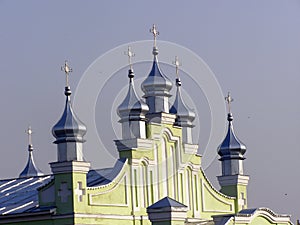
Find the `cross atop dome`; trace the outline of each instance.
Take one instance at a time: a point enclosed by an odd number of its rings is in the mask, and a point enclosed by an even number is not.
[[[134,55],[136,54],[132,51],[130,46],[128,46],[128,50],[123,53],[128,56],[128,63],[131,71],[133,71],[132,62],[132,57],[136,56]]]
[[[72,69],[68,64],[67,60],[65,60],[65,62],[63,66],[61,66],[61,72],[62,70],[65,74],[66,78],[66,87],[69,87],[69,78],[68,80],[69,75],[72,71]]]
[[[228,109],[228,113],[231,113],[231,103],[235,100],[231,97],[230,92],[228,92],[227,96],[225,98],[226,104],[227,102]]]
[[[32,146],[32,134],[33,132],[30,125],[25,131],[25,132],[28,136],[28,145]]]
[[[174,60],[173,65],[175,65],[176,71],[176,75],[178,79],[179,77],[179,68],[182,64],[180,62],[177,55],[176,57],[175,55],[175,62]]]
[[[175,62],[174,60],[173,65],[175,65],[176,71],[176,84],[177,86],[181,86],[181,81],[179,77],[179,67],[182,65],[178,58],[178,56],[175,56]]]
[[[159,34],[159,31],[157,29],[155,24],[154,23],[151,29],[150,28],[150,33],[152,33],[154,38],[154,47],[156,47],[156,39]]]

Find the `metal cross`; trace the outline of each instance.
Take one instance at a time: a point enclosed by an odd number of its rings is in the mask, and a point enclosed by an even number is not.
[[[69,78],[68,80],[69,75],[72,71],[72,69],[68,64],[67,60],[65,60],[65,62],[63,66],[61,66],[61,71],[63,71],[65,73],[66,77],[66,87],[70,86],[69,85]]]
[[[68,200],[68,196],[72,195],[71,194],[71,192],[69,188],[68,189],[68,184],[66,182],[62,182],[60,185],[60,189],[58,191],[58,195],[61,199],[62,204],[63,203],[66,203]]]
[[[178,79],[179,77],[179,66],[181,66],[182,65],[178,59],[178,56],[175,56],[175,61],[172,63],[175,65],[176,69],[176,75]]]
[[[128,46],[128,48],[127,53],[125,50],[124,54],[128,56],[128,61],[130,68],[131,71],[132,69],[132,57],[136,56],[135,55],[134,51],[133,53],[130,46]]]
[[[154,38],[154,47],[156,47],[156,39],[159,34],[159,32],[156,27],[154,23],[151,29],[150,28],[150,33],[152,33]]]
[[[225,98],[226,103],[227,101],[228,108],[228,112],[231,113],[231,101],[232,103],[234,99],[231,97],[230,92],[228,92],[228,94]]]
[[[25,132],[28,136],[28,144],[31,145],[32,145],[32,134],[33,132],[30,125],[26,131],[25,129]]]
[[[77,184],[78,184],[77,188],[75,189],[75,193],[78,197],[78,201],[81,202],[82,202],[83,198],[83,194],[84,196],[86,192],[85,189],[82,188],[82,182],[78,182]]]

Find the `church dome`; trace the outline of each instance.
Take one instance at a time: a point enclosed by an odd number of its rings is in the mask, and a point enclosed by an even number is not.
[[[40,176],[44,175],[40,169],[39,171],[39,169],[35,164],[33,156],[33,149],[32,140],[31,136],[33,132],[32,131],[31,127],[29,127],[26,131],[26,132],[28,135],[28,143],[29,141],[28,148],[28,152],[29,152],[27,164],[26,165],[22,172],[20,173],[19,177],[22,178],[27,177]]]
[[[176,84],[177,88],[175,101],[174,102],[170,109],[170,113],[178,115],[177,116],[176,122],[178,123],[182,122],[180,121],[190,122],[194,121],[195,117],[195,113],[185,104],[182,98],[181,89],[181,82],[179,78],[176,79]],[[179,125],[181,124],[177,124]]]
[[[145,97],[150,96],[156,93],[157,92],[162,92],[160,93],[169,95],[169,91],[170,91],[172,87],[172,83],[162,72],[159,67],[157,57],[155,54],[151,70],[149,74],[145,80],[143,81],[141,86],[143,91],[145,94],[144,98]]]
[[[70,99],[71,91],[69,86],[68,85],[65,89],[66,101],[64,111],[60,119],[54,126],[52,130],[53,135],[56,139],[57,140],[53,143],[59,143],[67,141],[75,141],[84,142],[83,136],[85,135],[87,130],[86,127],[83,122],[80,121],[73,111]]]
[[[129,80],[130,78],[128,91],[126,96],[122,103],[119,105],[118,110],[118,114],[122,120],[124,118],[132,119],[135,117],[144,116],[149,110],[149,109],[148,105],[138,98],[134,86],[133,77],[134,79],[134,73],[132,69],[130,69],[128,74]]]
[[[20,178],[27,177],[40,176],[44,175],[37,167],[35,164],[33,157],[33,149],[32,145],[29,145],[28,147],[29,155],[27,163],[24,169],[20,174],[19,176]]]
[[[243,159],[243,155],[245,154],[246,150],[246,146],[239,140],[235,134],[232,122],[233,121],[233,117],[232,113],[228,113],[228,118],[227,116],[228,124],[228,130],[226,135],[225,138],[222,143],[218,148],[218,153],[221,157],[221,160],[227,157],[234,156],[235,156],[238,158]]]

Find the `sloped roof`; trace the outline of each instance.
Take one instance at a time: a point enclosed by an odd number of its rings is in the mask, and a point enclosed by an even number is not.
[[[27,177],[21,178],[2,180],[0,180],[0,215],[12,214],[25,212],[30,209],[38,207],[38,193],[37,189],[47,183],[53,178],[50,174],[45,176]]]
[[[171,197],[166,197],[158,201],[152,205],[147,208],[148,209],[155,209],[176,207],[187,207],[187,206],[175,200],[170,198]]]
[[[114,167],[110,168],[99,169],[95,170],[90,170],[87,176],[87,186],[90,187],[99,186],[107,184],[111,182],[119,173],[122,169],[126,160],[125,158],[120,158],[122,159],[118,159],[115,164]]]

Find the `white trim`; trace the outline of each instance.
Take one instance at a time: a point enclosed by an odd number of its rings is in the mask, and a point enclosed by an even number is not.
[[[198,150],[198,145],[196,144],[191,144],[183,143],[183,148],[185,153],[188,154],[196,154]]]
[[[54,162],[50,163],[52,173],[54,174],[71,173],[75,172],[87,174],[90,168],[90,164],[89,162],[81,161],[68,161],[64,162]]]
[[[152,150],[153,148],[153,140],[149,139],[134,138],[134,139],[116,140],[115,139],[115,143],[117,147],[118,151],[122,151],[129,150],[134,149],[132,150],[141,149]]]
[[[243,175],[229,175],[227,176],[218,176],[217,178],[219,182],[220,186],[226,186],[237,185],[241,185],[248,186],[249,176]]]
[[[233,213],[235,208],[234,206],[234,202],[230,203],[230,202],[225,201],[222,199],[217,195],[213,193],[210,189],[205,183],[202,178],[201,181],[201,186],[202,204],[202,211],[205,212],[210,212],[227,213]],[[224,204],[229,206],[230,208],[230,210],[221,210],[207,209],[205,206],[205,200],[204,188],[210,193],[212,197],[213,197]]]
[[[92,198],[95,196],[97,196],[109,193],[110,192],[117,188],[120,185],[125,185],[122,182],[126,180],[125,187],[127,190],[127,194],[128,192],[128,186],[127,179],[124,178],[127,178],[127,173],[125,173],[120,179],[117,183],[113,183],[116,185],[114,187],[106,191],[94,194],[88,194],[89,204],[89,205],[93,206],[121,206],[123,207],[128,206],[129,199],[128,198],[128,194],[124,197],[126,197],[126,204],[118,204],[100,203],[95,203]]]
[[[138,218],[140,218],[140,216],[128,215],[123,215],[101,214],[87,214],[75,213],[74,216],[74,218],[94,218],[101,219],[99,218],[108,219],[112,219],[129,220],[134,220]],[[148,216],[146,215],[142,215],[142,219],[144,220],[148,220]]]

